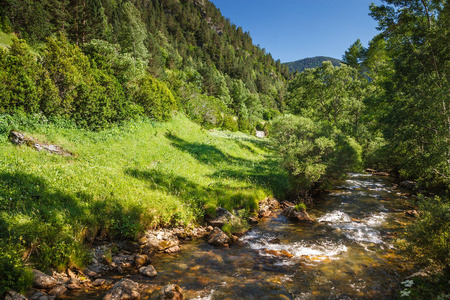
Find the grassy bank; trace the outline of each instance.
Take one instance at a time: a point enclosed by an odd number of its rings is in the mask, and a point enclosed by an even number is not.
[[[244,134],[205,130],[179,114],[169,123],[154,123],[149,120],[137,121],[100,132],[89,132],[61,122],[48,122],[44,119],[24,119],[2,116],[0,120],[0,228],[2,253],[0,270],[16,277],[12,272],[22,266],[21,259],[40,268],[82,265],[86,260],[84,248],[96,236],[101,235],[119,238],[134,238],[147,227],[195,224],[202,221],[205,212],[220,206],[230,209],[256,209],[258,201],[269,195],[282,197],[287,183],[287,176],[278,165],[277,159],[267,146],[267,142]],[[56,144],[75,154],[69,158],[36,151],[29,147],[12,145],[6,137],[10,129],[18,129],[42,142]],[[16,262],[17,266],[8,266],[6,261]]]

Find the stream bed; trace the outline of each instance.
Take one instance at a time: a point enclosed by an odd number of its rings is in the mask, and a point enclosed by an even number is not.
[[[153,257],[152,264],[158,272],[158,277],[150,278],[135,274],[129,277],[136,282],[163,285],[170,283],[178,284],[183,290],[185,299],[394,299],[401,288],[400,282],[412,272],[407,268],[411,265],[393,247],[394,240],[412,220],[403,213],[408,207],[408,197],[392,185],[388,178],[362,174],[350,174],[349,178],[341,183],[330,193],[318,199],[315,206],[307,211],[317,221],[312,223],[300,223],[292,221],[277,213],[263,220],[242,237],[239,243],[229,248],[219,248],[209,245],[202,239],[183,244],[180,252],[173,254],[163,254]],[[92,299],[101,299],[102,294],[88,296]]]

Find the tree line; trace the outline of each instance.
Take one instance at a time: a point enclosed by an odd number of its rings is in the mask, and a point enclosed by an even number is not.
[[[13,74],[3,74],[3,78],[11,78],[22,72],[21,79],[34,86],[20,90],[9,89],[6,97],[0,96],[0,108],[3,112],[19,109],[29,113],[39,111],[48,115],[69,117],[81,126],[93,129],[100,129],[112,123],[143,114],[159,120],[169,115],[171,110],[180,110],[206,126],[223,126],[229,129],[252,130],[257,123],[285,108],[285,93],[287,79],[291,76],[288,67],[273,59],[271,55],[253,44],[250,34],[223,17],[218,9],[210,1],[186,0],[182,1],[166,0],[140,1],[101,0],[93,1],[78,0],[42,1],[20,0],[1,0],[0,5],[0,26],[4,32],[13,32],[28,45],[27,55],[3,49],[1,55],[3,70],[10,70]],[[86,103],[92,103],[91,111],[77,112],[77,107],[84,107]],[[160,90],[168,96],[161,100],[151,94]],[[49,99],[27,104],[23,103],[23,97],[30,99]],[[33,68],[23,68],[13,56],[23,55],[19,60]],[[67,52],[61,57],[56,47],[63,47]],[[35,78],[45,78],[45,88],[41,87],[42,83]],[[22,41],[17,42],[23,48],[27,48]],[[149,80],[159,87],[150,87]],[[40,97],[46,93],[51,93],[50,97]],[[5,79],[4,88],[10,86]],[[58,103],[70,106],[62,108]],[[109,95],[106,100],[100,95]],[[52,107],[63,111],[52,111]]]

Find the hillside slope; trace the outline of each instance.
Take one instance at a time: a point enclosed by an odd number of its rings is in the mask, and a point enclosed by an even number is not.
[[[276,156],[267,147],[267,141],[244,134],[225,131],[205,130],[182,115],[177,115],[169,123],[155,123],[149,120],[136,121],[97,133],[75,128],[64,121],[50,124],[45,120],[0,118],[0,246],[0,274],[12,275],[0,280],[0,287],[11,287],[23,284],[18,279],[24,276],[23,265],[27,263],[39,268],[77,266],[83,265],[86,258],[85,245],[91,243],[96,236],[123,238],[134,238],[150,227],[203,224],[203,215],[219,206],[232,210],[243,209],[248,212],[256,209],[259,201],[270,195],[282,197],[287,188],[287,175],[280,167]],[[15,146],[8,141],[9,129],[19,129],[27,135],[49,144],[56,144],[71,152],[74,156],[60,156],[38,151],[25,145]],[[27,259],[22,261],[23,254],[27,252]]]
[[[90,58],[92,67],[116,77],[121,84],[123,92],[128,99],[119,101],[136,103],[136,82],[139,89],[146,82],[139,82],[140,77],[134,78],[132,82],[124,82],[124,78],[117,77],[118,70],[111,71],[111,55],[120,56],[122,61],[120,68],[128,66],[144,66],[143,73],[150,75],[164,82],[172,92],[178,104],[178,108],[200,123],[220,127],[225,121],[221,116],[239,116],[238,124],[241,130],[250,131],[256,121],[260,120],[272,110],[283,110],[284,106],[285,84],[290,75],[287,67],[274,60],[271,55],[253,44],[250,33],[226,19],[209,0],[157,0],[145,1],[139,0],[59,1],[57,6],[47,1],[3,0],[0,11],[0,29],[13,32],[34,48],[49,51],[48,38],[58,33],[65,35],[70,43],[77,46]],[[60,82],[55,79],[61,98],[58,102],[66,102],[64,91],[68,88],[59,86]],[[80,96],[75,96],[74,102],[86,101]],[[150,117],[153,110],[144,108]],[[76,90],[80,86],[74,86],[69,90]]]

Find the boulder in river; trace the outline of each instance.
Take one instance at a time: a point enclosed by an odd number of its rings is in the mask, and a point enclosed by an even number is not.
[[[134,262],[136,267],[140,267],[146,265],[149,260],[148,256],[146,255],[136,255],[134,259]]]
[[[408,216],[416,218],[419,217],[419,212],[416,210],[407,210],[409,211],[405,211],[405,214]]]
[[[294,206],[287,206],[283,211],[283,215],[284,215],[288,218],[292,219],[296,219],[300,221],[314,221],[308,214],[307,212],[299,211],[296,210]]]
[[[51,276],[44,273],[38,270],[34,269],[32,271],[34,278],[34,279],[33,283],[34,287],[41,289],[50,289],[57,285],[57,280]]]
[[[227,210],[220,207],[216,209],[216,217],[209,220],[209,222],[213,227],[217,227],[221,228],[224,224],[229,223],[235,219],[236,217],[231,213]]]
[[[114,285],[107,293],[104,297],[103,300],[118,300],[131,299],[131,300],[140,298],[139,285],[139,284],[129,279],[122,279]]]
[[[209,243],[216,246],[229,246],[231,240],[229,236],[219,228],[217,227],[215,227],[212,232],[208,235],[208,243]]]
[[[60,285],[56,286],[53,288],[48,292],[50,296],[51,295],[57,297],[57,298],[66,292],[67,290],[66,286],[63,284],[64,285]]]
[[[179,241],[178,237],[174,232],[167,229],[161,229],[157,230],[147,231],[143,237],[139,239],[139,243],[143,251],[148,254],[159,251],[162,252],[168,249],[171,249],[167,251],[175,252],[180,250],[177,246],[179,247]]]
[[[184,298],[183,293],[182,295],[182,290],[178,285],[174,284],[170,284],[161,288],[158,292],[157,296],[154,299],[152,296],[152,299],[163,300],[183,300]]]
[[[267,198],[259,202],[259,206],[258,215],[260,218],[269,217],[272,212],[280,207],[280,204],[277,200],[273,198],[267,197]]]
[[[276,251],[278,250],[273,250],[265,249],[265,251],[266,253],[277,257],[291,258],[295,255],[293,255],[288,252],[284,250]]]
[[[141,267],[139,270],[139,272],[143,275],[150,277],[154,277],[157,276],[157,272],[155,268],[151,265],[150,265],[146,267]]]
[[[416,182],[412,181],[402,181],[401,183],[400,181],[400,186],[409,190],[415,190],[417,186]]]
[[[26,300],[27,298],[21,294],[18,293],[14,291],[11,290],[7,292],[4,299],[7,300]]]

